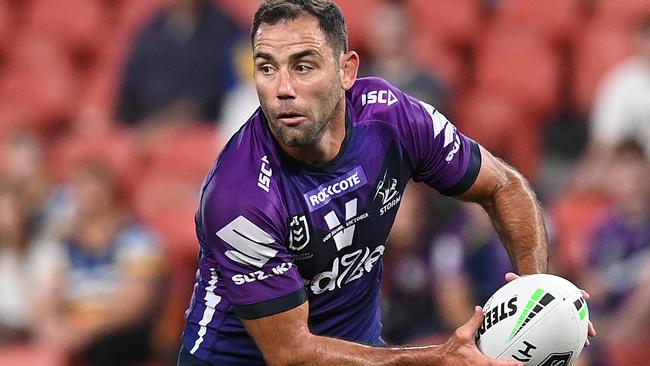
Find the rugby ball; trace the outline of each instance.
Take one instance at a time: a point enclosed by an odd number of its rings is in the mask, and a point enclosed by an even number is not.
[[[483,308],[485,319],[476,336],[476,343],[480,351],[494,359],[514,359],[532,366],[568,366],[578,357],[586,341],[589,318],[587,305],[578,288],[569,281],[557,276],[545,274],[535,274],[521,277],[508,283],[502,287],[488,300]]]

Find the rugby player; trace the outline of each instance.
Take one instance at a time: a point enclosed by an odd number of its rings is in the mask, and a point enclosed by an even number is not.
[[[381,337],[379,289],[385,245],[407,181],[424,182],[441,193],[481,204],[488,212],[518,274],[547,272],[547,235],[538,202],[523,176],[458,131],[435,107],[407,95],[380,78],[356,78],[360,60],[356,52],[348,50],[345,23],[338,6],[326,0],[265,0],[255,15],[251,35],[254,63],[254,78],[261,106],[225,146],[203,185],[195,224],[200,246],[199,268],[182,338],[178,365],[520,365],[516,361],[493,361],[479,352],[473,338],[484,317],[479,306],[471,318],[443,344],[423,347],[388,347]]]

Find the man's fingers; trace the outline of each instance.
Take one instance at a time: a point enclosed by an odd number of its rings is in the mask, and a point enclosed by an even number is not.
[[[475,306],[473,315],[464,325],[457,329],[456,334],[460,337],[466,338],[469,337],[473,337],[480,327],[484,319],[484,315],[481,306]]]
[[[505,280],[508,282],[510,282],[516,279],[520,278],[520,276],[512,272],[509,272],[505,274]]]
[[[492,364],[492,365],[497,366],[524,366],[524,363],[519,361],[513,360],[494,360],[494,361]]]
[[[598,334],[597,333],[594,327],[592,322],[590,321],[589,320],[588,327],[588,336],[594,337]]]

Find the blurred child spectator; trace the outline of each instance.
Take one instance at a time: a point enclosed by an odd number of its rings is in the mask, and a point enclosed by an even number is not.
[[[59,244],[59,251],[56,258],[57,275],[49,288],[45,291],[46,299],[39,324],[39,333],[42,343],[62,354],[69,364],[86,363],[94,365],[132,365],[148,360],[152,353],[150,335],[156,315],[162,269],[162,252],[152,233],[133,219],[120,194],[119,189],[110,171],[99,163],[85,163],[72,175],[71,186],[76,212],[73,229]]]
[[[636,55],[614,69],[605,77],[601,84],[599,93],[594,105],[592,113],[591,137],[593,153],[606,156],[612,152],[614,147],[631,137],[638,138],[647,153],[650,153],[650,14],[647,14],[639,24],[635,37]]]
[[[235,22],[211,0],[174,0],[149,21],[136,37],[126,64],[119,94],[118,119],[129,125],[137,125],[149,121],[155,122],[174,121],[178,122],[197,121],[213,122],[219,114],[225,92],[235,83],[235,74],[232,64],[232,51],[239,36],[239,31]]]
[[[608,186],[613,202],[604,219],[596,228],[592,237],[592,248],[588,255],[589,267],[583,274],[583,287],[589,289],[591,295],[590,310],[597,320],[596,325],[601,334],[618,334],[625,329],[636,328],[639,324],[633,323],[641,320],[630,316],[629,308],[639,308],[639,292],[648,291],[642,288],[647,281],[650,258],[650,175],[650,163],[641,145],[631,141],[622,144],[614,149],[613,162],[610,174],[612,183]],[[635,335],[634,339],[647,339],[647,328],[643,328],[642,334]],[[621,338],[605,336],[605,340],[613,340],[618,344],[623,339],[627,342],[630,338]],[[642,306],[648,306],[647,302]]]
[[[372,27],[368,27],[369,32],[366,38],[366,47],[368,51],[368,61],[362,62],[362,75],[371,75],[383,78],[410,95],[428,103],[445,112],[447,101],[446,89],[442,82],[436,79],[422,67],[416,63],[410,50],[412,31],[410,27],[410,20],[404,6],[397,3],[381,1],[373,9],[369,9]]]

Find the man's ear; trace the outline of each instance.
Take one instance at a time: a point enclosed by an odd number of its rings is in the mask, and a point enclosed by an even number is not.
[[[358,72],[360,59],[358,54],[354,51],[349,51],[349,52],[342,54],[340,60],[341,67],[340,70],[343,90],[349,90],[354,84],[356,80]]]

